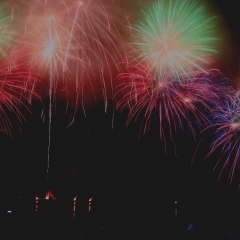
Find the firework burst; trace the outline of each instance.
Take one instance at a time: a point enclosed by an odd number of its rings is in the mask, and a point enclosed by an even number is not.
[[[214,121],[206,130],[210,128],[214,129],[213,134],[214,137],[210,145],[210,150],[205,158],[208,158],[214,154],[219,153],[221,154],[217,161],[214,167],[214,171],[220,169],[218,181],[224,173],[228,173],[228,180],[232,183],[237,169],[240,163],[239,158],[240,160],[240,102],[239,87],[239,83],[238,79],[234,81],[231,79],[232,82],[228,91],[225,91],[227,96],[219,105],[215,107],[214,112],[215,117]]]
[[[204,6],[198,6],[196,1],[184,0],[169,1],[159,0],[146,11],[143,12],[144,16],[144,20],[133,26],[133,34],[134,42],[130,43],[132,47],[131,54],[139,62],[148,62],[150,67],[150,71],[154,71],[159,81],[169,78],[176,81],[186,80],[191,78],[195,71],[206,71],[203,69],[213,61],[212,56],[216,51],[213,47],[212,43],[216,43],[217,38],[213,36],[213,18],[209,18],[206,13]]]
[[[151,123],[158,118],[160,134],[160,139],[165,141],[166,139],[165,135],[167,130],[171,140],[173,140],[173,132],[175,133],[180,130],[183,130],[186,122],[193,137],[196,137],[196,128],[206,126],[209,122],[208,117],[211,113],[213,107],[219,99],[219,94],[216,86],[212,83],[214,78],[220,76],[219,70],[210,70],[206,73],[196,72],[191,82],[179,82],[166,80],[165,82],[158,80],[155,75],[149,71],[149,65],[137,64],[132,66],[128,65],[127,70],[119,75],[120,84],[119,85],[115,97],[117,102],[116,105],[117,109],[121,109],[128,108],[129,110],[127,125],[141,116],[143,119],[140,134],[148,133]]]
[[[89,91],[85,90],[91,88],[93,98],[95,97],[95,93],[99,91],[99,86],[102,90],[102,94],[107,109],[108,85],[112,85],[112,69],[119,69],[118,60],[123,49],[122,38],[118,30],[120,25],[120,18],[113,14],[113,8],[106,6],[98,1],[90,0],[77,1],[73,0],[69,1],[56,1],[50,0],[46,1],[38,0],[33,0],[29,6],[26,14],[25,20],[20,20],[22,33],[16,50],[16,54],[21,55],[23,59],[31,65],[34,70],[40,72],[48,82],[52,95],[57,91],[57,87],[60,83],[61,89],[58,89],[67,93],[66,95],[76,96],[75,103],[78,107],[80,101],[84,110],[83,96],[85,91],[89,98]],[[81,100],[78,95],[82,96]]]
[[[40,99],[39,95],[36,92],[34,88],[34,84],[37,79],[40,80],[40,77],[36,74],[30,72],[28,67],[24,64],[15,65],[11,65],[8,61],[3,61],[5,62],[1,62],[0,69],[0,131],[1,131],[11,136],[12,124],[12,119],[10,119],[9,115],[14,115],[14,122],[16,122],[16,118],[20,125],[22,124],[25,118],[24,119],[23,109],[30,111],[29,107],[31,103],[32,97],[36,97],[39,101]]]
[[[19,28],[22,34],[17,41],[14,52],[17,59],[31,66],[32,71],[40,73],[48,84],[47,99],[49,105],[48,109],[49,133],[48,158],[47,175],[49,170],[52,116],[53,108],[56,107],[57,96],[63,96],[62,92],[66,92],[67,98],[70,94],[70,100],[67,99],[67,107],[69,102],[74,105],[73,116],[72,114],[69,126],[74,122],[76,112],[80,104],[85,114],[85,106],[84,102],[86,94],[89,100],[90,93],[95,101],[97,90],[101,87],[105,105],[105,112],[107,109],[107,101],[108,91],[107,81],[112,81],[112,68],[118,69],[118,63],[117,59],[120,54],[120,49],[122,44],[121,37],[116,26],[116,18],[115,9],[110,12],[108,8],[101,2],[93,0],[72,1],[40,0],[32,0],[28,6],[28,10],[24,13],[26,16],[19,20],[21,24]],[[110,88],[112,92],[112,86]]]

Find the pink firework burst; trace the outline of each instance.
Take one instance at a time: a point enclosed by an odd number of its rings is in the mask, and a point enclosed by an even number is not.
[[[179,82],[168,79],[159,81],[156,77],[156,75],[150,71],[148,66],[141,63],[134,65],[128,65],[125,72],[119,74],[120,83],[117,87],[117,91],[115,96],[117,109],[122,109],[127,107],[129,110],[127,125],[132,121],[142,117],[142,123],[140,131],[140,134],[146,134],[149,130],[151,123],[158,118],[159,126],[160,139],[166,141],[166,133],[168,133],[173,142],[173,134],[180,130],[183,130],[186,123],[193,137],[196,138],[196,128],[203,127],[210,123],[208,118],[212,111],[213,106],[216,104],[219,98],[219,92],[216,86],[212,82],[213,79],[221,75],[219,71],[214,69],[210,70],[205,73],[201,72],[196,72],[191,82],[183,80]]]

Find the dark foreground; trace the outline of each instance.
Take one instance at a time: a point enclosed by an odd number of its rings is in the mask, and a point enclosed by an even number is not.
[[[73,212],[73,202],[69,200],[62,201],[49,199],[40,200],[37,211],[35,199],[29,200],[21,200],[17,199],[13,205],[13,202],[2,203],[1,212],[1,230],[0,239],[11,239],[22,240],[29,239],[33,240],[37,239],[41,240],[48,239],[79,240],[110,239],[108,240],[121,239],[180,239],[192,240],[203,239],[236,240],[240,239],[240,218],[236,209],[218,209],[217,204],[215,206],[195,204],[193,207],[190,202],[158,202],[153,201],[148,203],[148,207],[144,206],[141,201],[124,202],[124,200],[116,202],[112,201],[102,203],[93,201],[90,209],[87,201],[77,202],[75,212]],[[122,207],[116,205],[122,203]]]

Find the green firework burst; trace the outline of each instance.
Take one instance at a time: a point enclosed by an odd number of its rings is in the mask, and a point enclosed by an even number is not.
[[[6,50],[12,45],[13,41],[17,34],[17,33],[14,29],[13,31],[14,8],[10,9],[5,5],[1,4],[0,4],[0,56],[6,56]]]
[[[215,17],[207,17],[205,6],[198,6],[195,0],[160,0],[148,8],[148,10],[143,12],[145,18],[133,27],[135,41],[130,45],[133,45],[133,53],[137,54],[134,59],[140,62],[145,62],[150,65],[150,70],[155,72],[157,76],[160,80],[170,78],[174,80],[180,81],[189,77],[196,71],[204,71],[204,68],[212,62],[212,56],[216,51],[213,46],[217,39],[213,34],[214,27],[213,20]]]

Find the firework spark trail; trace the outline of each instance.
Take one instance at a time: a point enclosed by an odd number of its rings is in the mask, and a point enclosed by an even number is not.
[[[51,133],[52,115],[52,101],[53,87],[54,81],[52,67],[52,61],[50,61],[49,72],[49,116],[48,133],[48,152],[47,169],[47,180],[48,182],[49,174],[50,160],[50,156],[51,138]],[[50,31],[50,41],[51,39],[51,30]],[[51,26],[49,27],[51,28]]]
[[[47,167],[47,181],[49,177],[50,155],[51,139],[52,110],[55,98],[57,82],[64,77],[64,74],[71,69],[67,69],[66,62],[71,56],[71,60],[77,60],[77,55],[73,55],[75,50],[70,44],[71,40],[68,39],[69,35],[68,29],[66,29],[66,23],[68,23],[68,19],[64,14],[66,7],[61,0],[61,4],[52,5],[52,2],[45,1],[44,3],[41,1],[34,1],[30,7],[30,12],[25,21],[24,28],[24,33],[22,37],[19,41],[23,46],[23,50],[20,48],[20,56],[24,51],[23,59],[25,59],[28,64],[30,64],[32,69],[39,72],[48,79],[48,98],[49,103],[48,116],[48,144]]]
[[[175,0],[177,1],[168,0],[170,1],[159,0],[148,9],[148,11],[143,11],[144,16],[144,20],[132,27],[134,40],[136,41],[128,43],[132,46],[131,55],[135,57],[135,61],[140,62],[146,62],[149,64],[150,70],[155,72],[156,76],[159,80],[167,78],[178,81],[188,78],[191,80],[191,77],[195,71],[205,71],[205,67],[208,67],[211,62],[213,62],[212,55],[217,52],[212,48],[212,44],[218,39],[211,35],[213,31],[213,18],[209,18],[205,12],[205,7],[197,5],[196,1],[185,0],[181,1]]]
[[[119,32],[118,27],[123,27],[125,22],[123,17],[119,14],[119,19],[118,14],[113,14],[113,12],[116,13],[116,9],[114,9],[108,6],[108,7],[101,2],[93,0],[86,0],[82,2],[81,9],[81,13],[78,20],[76,29],[79,29],[81,42],[83,42],[83,46],[84,50],[82,50],[84,62],[87,61],[91,68],[94,75],[97,74],[101,82],[102,88],[102,94],[104,99],[105,107],[105,111],[107,111],[108,102],[107,99],[108,95],[106,82],[104,74],[106,76],[106,72],[110,80],[111,92],[113,92],[113,82],[112,84],[113,77],[111,69],[115,68],[119,71],[119,62],[118,60],[121,55],[121,51],[123,51],[123,43],[121,34]],[[93,93],[94,91],[92,81],[90,81],[91,86]],[[122,9],[119,9],[119,13],[122,13]],[[93,58],[95,63],[92,66]],[[121,21],[122,26],[118,25]]]
[[[76,24],[78,13],[79,15],[79,11],[81,4],[82,6],[82,2],[80,1],[77,8],[75,16],[73,22],[70,32],[68,40],[66,49],[65,54],[64,62],[63,67],[63,72],[65,72],[66,64],[68,56],[68,55],[70,44],[71,43],[74,31],[74,28]]]

